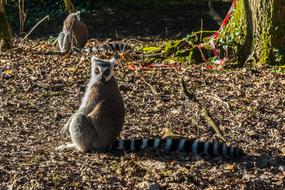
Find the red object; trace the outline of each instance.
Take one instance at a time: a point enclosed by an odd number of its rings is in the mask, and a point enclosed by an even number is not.
[[[234,0],[230,9],[224,19],[218,31],[213,34],[210,38],[209,44],[210,42],[211,49],[214,55],[219,59],[215,61],[218,65],[219,64],[223,65],[224,63],[228,63],[228,57],[229,57],[228,52],[228,48],[227,46],[225,50],[226,54],[226,57],[222,59],[220,58],[220,54],[218,50],[216,48],[214,40],[219,38],[220,34],[220,31],[222,31],[226,25],[227,25],[232,13],[234,10],[236,6],[237,2],[237,0]],[[205,43],[202,43],[198,45],[198,48],[201,54],[202,59],[204,62],[208,62],[208,61],[203,53],[202,48],[203,47],[205,46]]]

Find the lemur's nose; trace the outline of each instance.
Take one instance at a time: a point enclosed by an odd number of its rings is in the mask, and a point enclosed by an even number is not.
[[[102,75],[98,77],[98,80],[101,82],[105,82],[105,79]]]

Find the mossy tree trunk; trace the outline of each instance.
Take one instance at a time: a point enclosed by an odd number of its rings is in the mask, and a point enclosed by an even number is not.
[[[4,5],[5,7],[4,0],[0,0],[0,49],[10,49],[12,46],[12,34],[10,26],[7,20],[5,14],[5,12]]]
[[[243,30],[247,32],[240,32],[244,38],[241,47],[238,51],[238,56],[240,64],[248,63],[252,65],[262,65],[266,64],[283,65],[285,64],[285,0],[238,0],[236,11],[234,15],[233,21],[227,29],[229,34],[237,31],[235,30]]]

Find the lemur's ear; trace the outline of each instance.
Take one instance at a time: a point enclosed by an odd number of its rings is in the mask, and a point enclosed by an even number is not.
[[[94,70],[92,69],[95,69],[96,63],[98,60],[99,59],[95,56],[92,56],[91,61],[91,66],[92,70],[91,71],[93,75]]]
[[[115,57],[109,60],[109,61],[112,66],[117,62],[117,59]]]
[[[113,58],[108,61],[113,65],[115,64],[120,57],[121,56],[117,53],[115,53]]]
[[[79,22],[80,20],[80,11],[78,11],[75,13],[78,20]]]

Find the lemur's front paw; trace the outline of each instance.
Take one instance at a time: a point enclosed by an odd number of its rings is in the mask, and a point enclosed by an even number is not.
[[[66,149],[71,150],[76,150],[76,148],[75,144],[71,143],[70,143],[56,147],[57,152],[58,151],[62,151]]]

